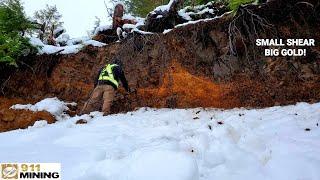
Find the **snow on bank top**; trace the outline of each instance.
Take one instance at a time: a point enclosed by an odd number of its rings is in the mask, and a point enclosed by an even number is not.
[[[171,6],[176,0],[170,0],[168,4],[159,6],[154,9],[151,13],[156,13],[154,12],[160,11],[164,12],[165,11],[169,11]]]
[[[230,110],[208,109],[156,109],[142,108],[134,112],[104,116],[100,112],[66,119],[50,125],[43,123],[37,123],[36,127],[23,130],[17,130],[4,133],[0,133],[0,159],[5,162],[57,162],[62,163],[63,179],[74,180],[100,180],[104,179],[121,180],[212,180],[216,179],[229,180],[282,180],[286,179],[295,180],[303,179],[314,180],[320,179],[320,141],[320,103],[315,104],[299,103],[295,105],[282,107],[278,106],[264,109],[236,109]],[[80,119],[87,119],[89,124],[79,125],[74,123]],[[30,157],[30,152],[38,155]]]
[[[70,45],[59,47],[60,46],[46,45],[39,39],[34,37],[31,37],[30,40],[31,45],[32,45],[38,48],[38,54],[73,54],[77,53],[84,47],[90,45],[98,47],[101,47],[106,45],[107,44],[103,43],[93,40],[85,38],[82,38],[81,40],[81,44],[79,44],[73,45],[72,42],[67,44],[69,44]],[[81,39],[79,38],[75,39],[71,39],[70,41],[79,41]]]
[[[112,25],[103,25],[98,27],[97,27],[94,32],[93,34],[94,36],[98,34],[100,32],[102,32],[109,29],[112,29]]]
[[[57,35],[59,33],[65,33],[66,31],[67,30],[63,27],[59,27],[53,31],[53,35]]]
[[[206,14],[210,14],[214,15],[215,13],[215,8],[213,7],[210,8],[208,7],[213,5],[213,2],[209,2],[209,3],[201,5],[193,6],[195,7],[187,6],[185,8],[181,9],[178,11],[178,15],[185,19],[186,20],[191,21],[189,20],[193,20],[191,16],[196,16]]]
[[[217,16],[213,18],[209,18],[196,20],[192,21],[192,20],[185,23],[180,24],[176,25],[173,29],[167,29],[163,31],[163,34],[166,34],[170,32],[175,29],[179,29],[178,28],[193,24],[201,23],[202,22],[206,22],[221,18],[224,16],[229,15],[227,14],[231,14],[231,12],[227,12],[221,15],[222,16]]]

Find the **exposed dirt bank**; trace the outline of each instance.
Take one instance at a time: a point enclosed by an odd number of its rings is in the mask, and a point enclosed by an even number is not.
[[[173,108],[202,107],[232,108],[237,107],[264,107],[278,105],[293,104],[297,102],[316,102],[320,100],[320,33],[319,6],[319,2],[310,0],[305,3],[295,0],[286,1],[278,0],[259,6],[249,6],[238,12],[239,21],[231,14],[218,18],[178,27],[166,34],[140,35],[136,34],[120,43],[114,43],[102,48],[87,47],[79,53],[74,55],[61,55],[51,56],[45,55],[31,58],[28,65],[13,73],[5,85],[5,96],[11,98],[22,98],[26,101],[43,99],[45,97],[57,96],[63,100],[78,102],[80,109],[84,101],[88,98],[93,87],[93,80],[99,68],[114,57],[118,57],[122,60],[131,89],[135,90],[132,94],[126,94],[122,88],[118,93],[112,109],[113,112],[129,111],[137,107],[169,107]],[[307,47],[307,57],[264,57],[262,48],[256,47],[252,41],[255,38],[265,38],[312,38],[316,40],[316,47]],[[234,23],[239,32],[233,34],[231,38],[232,46],[236,53],[230,52],[230,23]],[[252,14],[247,12],[251,12],[265,20],[253,19]],[[263,26],[268,22],[268,28]],[[3,81],[8,79],[8,75]]]
[[[56,120],[55,119],[50,113],[42,111],[38,112],[34,112],[26,110],[18,110],[8,109],[10,108],[12,104],[22,103],[26,102],[24,100],[20,99],[14,99],[0,98],[0,132],[2,132],[17,129],[23,129],[33,125],[36,121],[41,120],[45,120],[50,124],[55,122]]]

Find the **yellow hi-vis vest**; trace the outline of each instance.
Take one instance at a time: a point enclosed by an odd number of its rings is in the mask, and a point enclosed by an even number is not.
[[[115,64],[107,64],[103,69],[100,74],[99,77],[99,79],[97,80],[104,81],[108,81],[112,83],[118,88],[119,84],[119,83],[116,79],[115,81],[114,75],[112,71],[112,68],[119,65]]]

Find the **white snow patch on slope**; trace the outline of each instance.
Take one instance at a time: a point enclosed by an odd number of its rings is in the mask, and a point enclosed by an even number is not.
[[[97,35],[98,33],[109,29],[112,29],[112,25],[103,25],[101,26],[100,26],[96,28],[94,34],[93,32],[93,36]]]
[[[58,47],[60,46],[47,45],[43,44],[40,39],[32,37],[30,39],[30,43],[34,46],[38,48],[38,54],[57,54],[55,53],[62,54],[73,54],[77,53],[84,47],[88,45],[96,46],[101,47],[106,45],[106,44],[93,40],[88,40],[84,41],[80,44],[72,45],[70,43],[66,43],[70,45]]]
[[[28,129],[39,128],[41,128],[47,126],[48,124],[46,120],[39,120],[41,121],[36,121],[33,125],[28,127]]]
[[[130,14],[124,14],[122,18],[123,19],[132,20],[136,20],[136,17],[135,17]]]
[[[54,97],[55,98],[47,98],[33,105],[31,104],[24,105],[18,104],[12,106],[11,109],[22,109],[34,111],[46,111],[50,113],[54,116],[57,117],[61,117],[61,115],[64,115],[64,111],[68,110],[69,108],[68,109],[67,105],[76,105],[76,103],[66,103],[62,101],[61,102],[58,98]]]
[[[124,15],[123,19],[128,19],[133,20],[137,23],[135,24],[125,24],[121,27],[126,31],[128,32],[132,32],[136,31],[136,32],[140,31],[140,33],[145,34],[142,32],[145,32],[138,29],[139,27],[144,25],[145,23],[145,18],[138,17],[134,17],[130,15]]]
[[[163,32],[163,34],[166,34],[172,31],[172,29],[165,29]]]
[[[192,7],[193,6],[187,6],[182,9],[181,8],[178,12],[178,15],[185,19],[189,21],[193,19],[189,16],[191,15],[201,15],[207,13],[212,14],[214,13],[214,9],[209,8],[208,6],[212,6],[212,3],[214,2],[210,2],[205,5],[200,5]]]
[[[65,33],[62,34],[58,37],[56,38],[56,42],[60,44],[66,44],[70,39],[70,38],[69,34]]]
[[[152,179],[187,180],[239,179],[254,180],[280,180],[287,179],[298,180],[302,179],[315,180],[320,179],[320,127],[320,103],[313,104],[299,103],[297,105],[282,107],[278,106],[264,109],[254,109],[250,110],[242,109],[225,110],[213,109],[155,109],[143,108],[134,112],[104,116],[98,112],[94,112],[89,115],[77,116],[42,127],[42,123],[36,128],[0,133],[0,159],[4,162],[58,162],[62,163],[63,178],[70,180],[99,179],[126,180],[148,180]],[[79,125],[74,123],[81,118],[87,120],[89,124]],[[311,131],[305,131],[308,127]]]
[[[154,12],[160,11],[164,12],[165,11],[169,11],[171,6],[173,3],[174,2],[177,0],[170,0],[168,4],[159,6],[154,9],[151,13],[156,13]]]
[[[151,32],[144,31],[137,29],[133,29],[132,32],[136,32],[140,34],[149,35],[154,34]]]
[[[67,45],[70,46],[80,44],[82,44],[87,41],[91,40],[91,38],[87,36],[83,36],[83,37],[74,38],[70,39],[67,41]]]
[[[56,28],[53,32],[54,36],[55,35],[61,32],[64,33],[66,32],[66,29],[62,27],[60,27]]]
[[[221,15],[222,16],[217,16],[213,18],[201,19],[193,21],[188,21],[188,22],[176,25],[175,28],[181,27],[191,24],[196,24],[200,22],[205,22],[217,19],[222,17],[231,13],[232,12],[227,12]]]
[[[170,32],[175,29],[179,29],[178,28],[186,26],[192,24],[196,24],[202,22],[206,22],[214,20],[222,17],[223,16],[230,14],[230,12],[227,12],[223,14],[224,15],[213,17],[215,18],[209,18],[205,19],[193,20],[195,21],[191,20],[190,21],[180,24],[176,25],[173,29],[167,29],[163,31],[163,34],[166,34]]]
[[[124,24],[122,27],[122,28],[127,29],[132,29],[136,28],[136,25],[132,24]]]
[[[102,47],[106,45],[105,43],[102,43],[98,41],[93,40],[90,40],[86,41],[82,44],[86,45],[90,45],[98,47]]]

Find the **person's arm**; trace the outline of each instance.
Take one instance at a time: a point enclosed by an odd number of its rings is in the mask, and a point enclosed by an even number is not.
[[[97,86],[99,77],[103,68],[101,68],[96,76],[96,78],[94,80],[94,87],[96,87]]]
[[[121,67],[122,66],[116,66],[115,71],[116,69],[116,73],[120,80],[123,86],[126,90],[128,92],[130,92],[130,88],[129,88],[127,80],[123,71]]]

